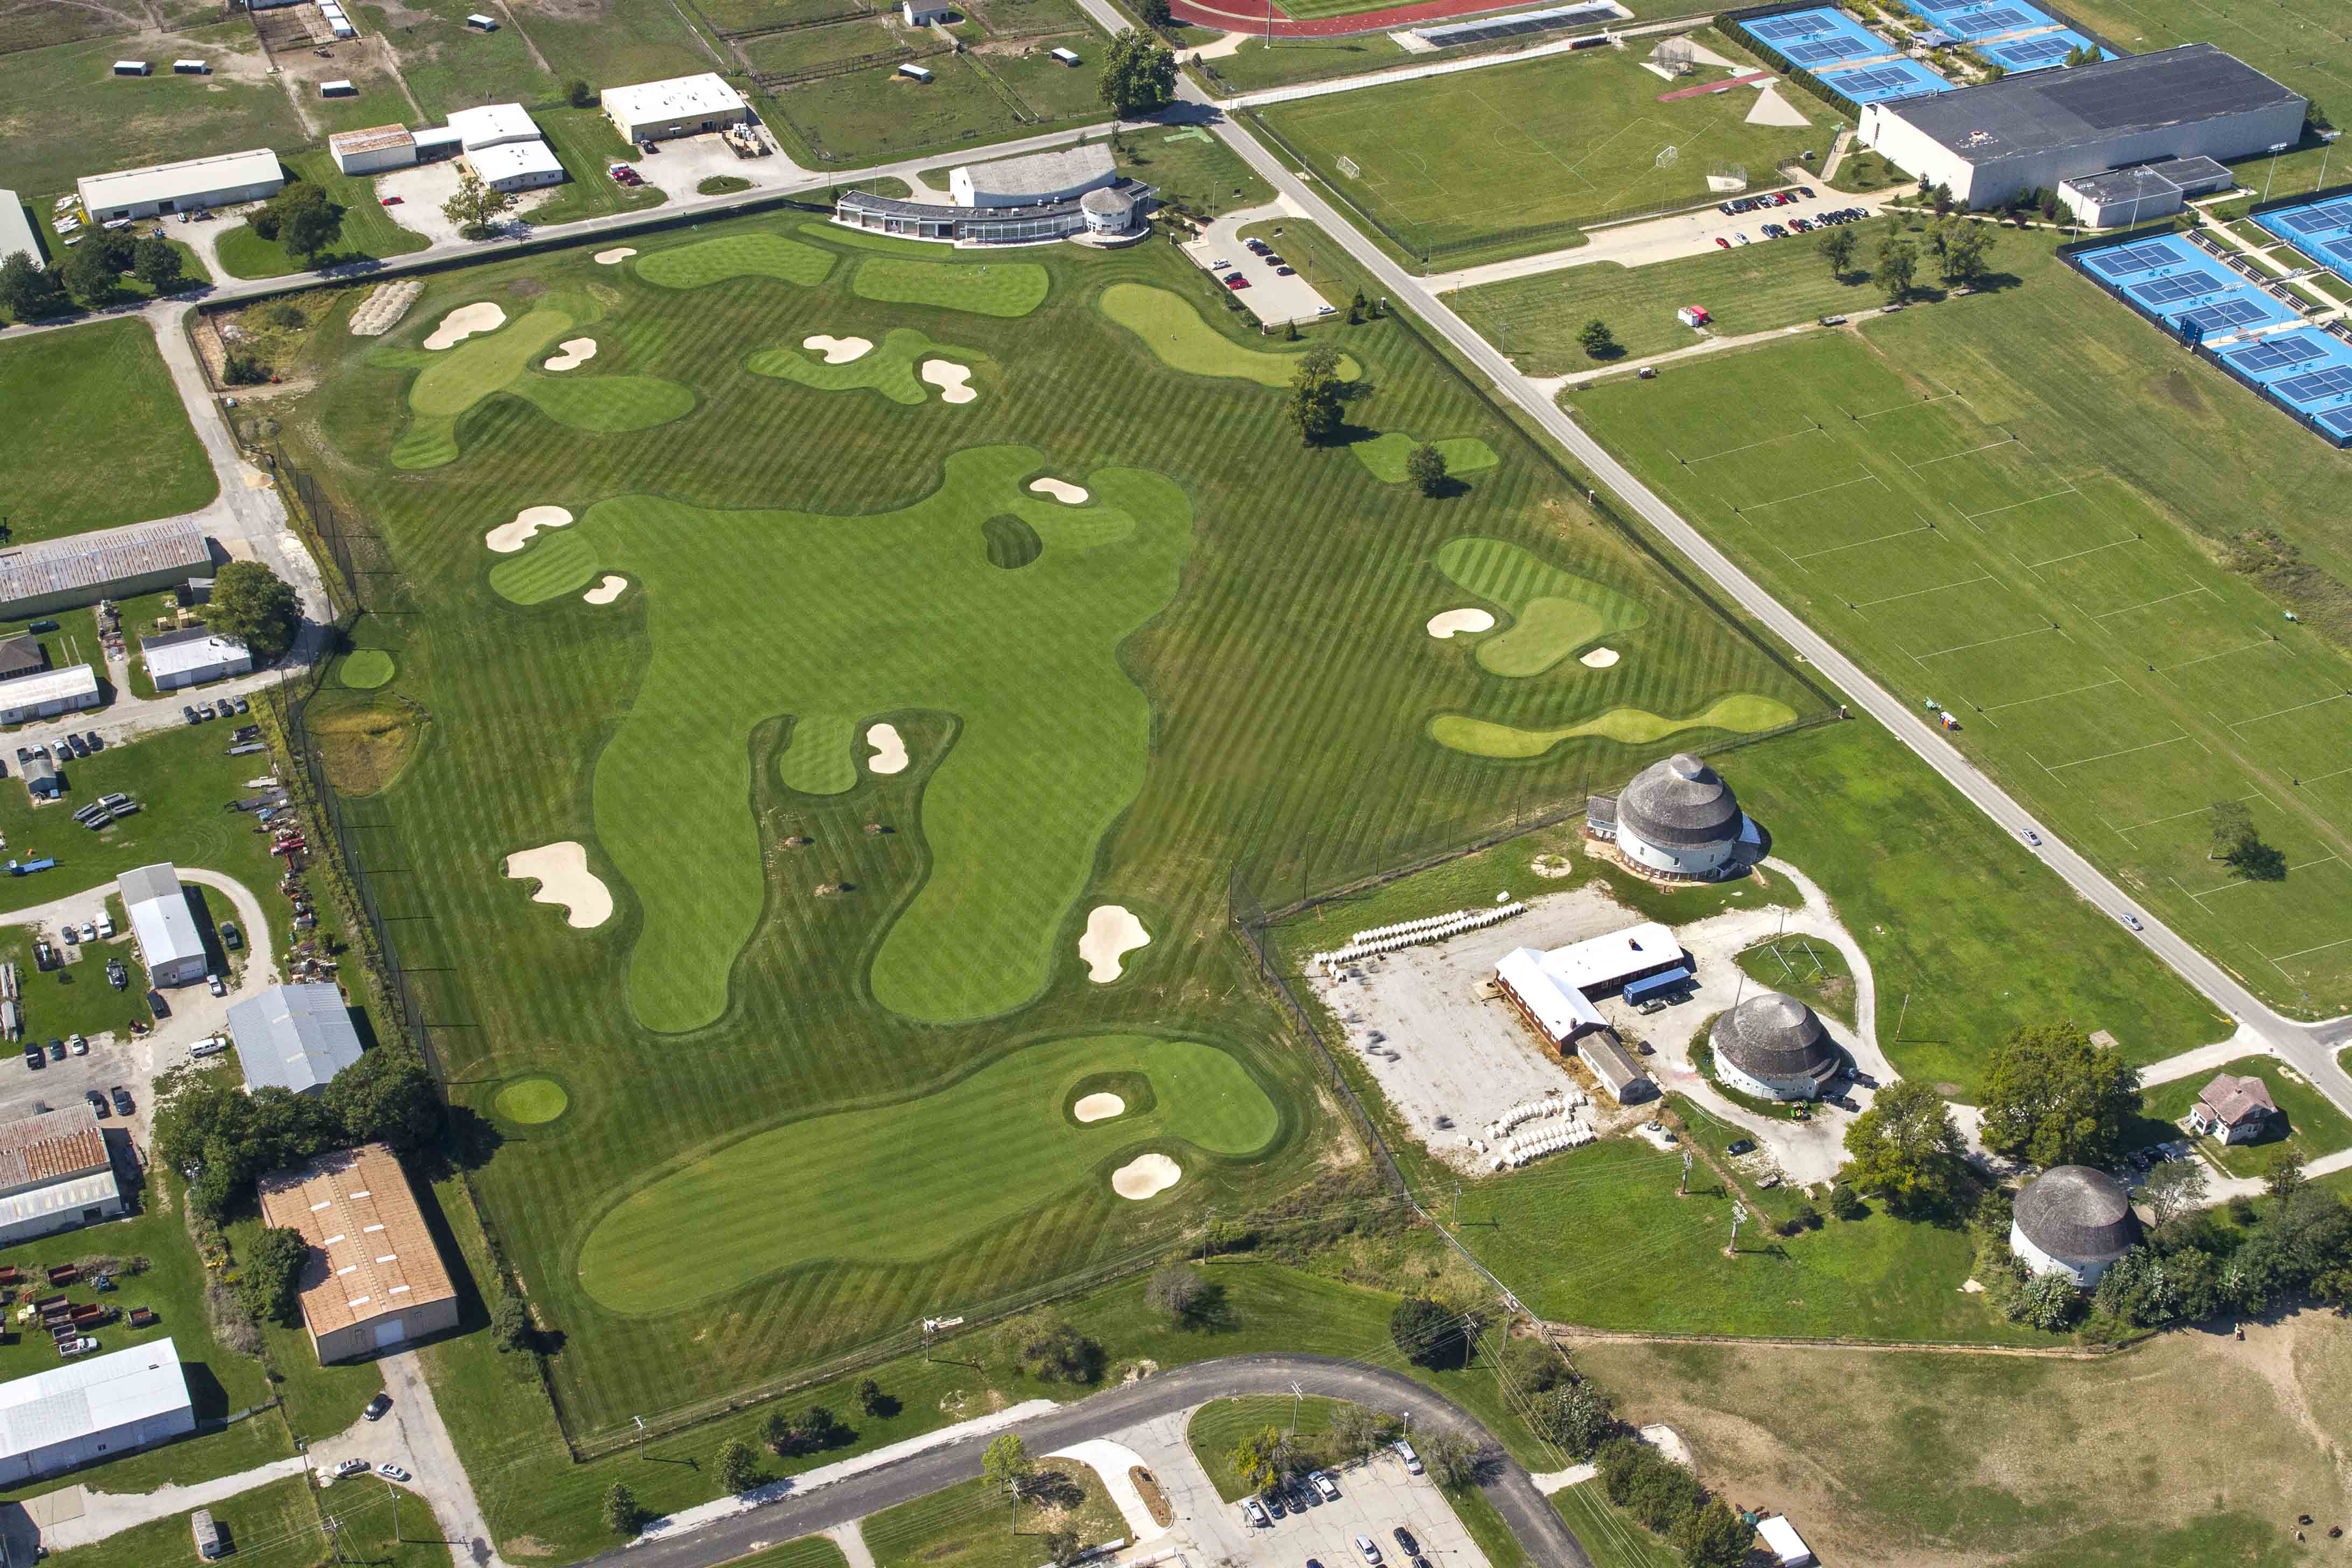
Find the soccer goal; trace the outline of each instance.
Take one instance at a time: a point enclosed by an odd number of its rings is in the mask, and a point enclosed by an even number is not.
[[[1677,163],[1679,156],[1679,149],[1677,145],[1669,145],[1663,148],[1656,155],[1654,162],[1654,167],[1660,170],[1672,168]]]
[[[1352,179],[1360,178],[1361,173],[1360,166],[1349,157],[1342,155],[1336,160],[1339,172],[1344,176]]]

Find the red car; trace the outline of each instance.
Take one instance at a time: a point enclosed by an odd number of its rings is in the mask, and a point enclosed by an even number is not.
[[[382,205],[388,207],[402,205],[404,201],[403,197],[395,195],[384,196],[380,199]]]
[[[1719,247],[1727,249],[1731,248],[1731,243],[1727,238],[1718,236],[1715,237],[1715,242]]]
[[[1237,275],[1226,281],[1226,285],[1230,289],[1237,291],[1251,287],[1250,280],[1245,277]]]

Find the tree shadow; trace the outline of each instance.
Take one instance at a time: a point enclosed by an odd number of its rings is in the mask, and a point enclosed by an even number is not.
[[[1179,1320],[1181,1328],[1190,1331],[1212,1334],[1230,1331],[1238,1326],[1238,1316],[1231,1303],[1224,1284],[1213,1281],[1202,1287],[1198,1295]]]

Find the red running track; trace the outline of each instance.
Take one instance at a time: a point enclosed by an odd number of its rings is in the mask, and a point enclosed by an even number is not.
[[[1657,95],[1657,101],[1671,101],[1725,91],[1734,87],[1768,79],[1772,74],[1768,71],[1757,71],[1694,87]]]
[[[1278,4],[1273,5],[1271,30],[1276,38],[1332,37],[1368,32],[1385,31],[1513,8],[1496,0],[1420,0],[1413,4],[1337,16],[1306,20],[1290,18]],[[1174,20],[1190,25],[1267,36],[1268,9],[1265,0],[1254,5],[1247,0],[1171,0]]]

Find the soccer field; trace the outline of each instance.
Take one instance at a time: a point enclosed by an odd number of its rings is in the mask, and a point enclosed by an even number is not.
[[[1620,381],[1579,395],[1577,412],[1759,580],[1922,709],[1938,703],[1961,722],[1954,741],[2131,892],[2272,1001],[2294,1013],[2333,1013],[2352,1005],[2352,663],[2241,578],[2221,570],[2131,483],[2066,451],[2026,407],[1982,408],[1946,374],[1979,391],[1979,365],[1949,353],[1963,328],[1948,319],[1927,327],[1886,322],[1891,359],[1853,333],[1827,334],[1652,383]],[[2212,806],[2242,805],[2278,858],[2274,872],[2251,877],[2213,857]],[[1902,333],[1933,331],[1933,352]],[[2270,416],[2281,440],[2299,434]]]
[[[1751,86],[1661,101],[1661,96],[1730,75],[1712,66],[1675,82],[1644,68],[1648,40],[1635,40],[1624,50],[1599,49],[1277,104],[1261,111],[1265,122],[1310,163],[1318,175],[1391,230],[1414,255],[1440,257],[1451,265],[1573,244],[1570,225],[1650,204],[1706,200],[1711,173],[1737,166],[1758,187],[1781,183],[1776,166],[1827,143],[1830,120],[1816,100],[1799,91],[1780,96],[1816,122],[1793,127],[1747,123],[1759,95]],[[1727,58],[1744,58],[1738,47],[1709,29],[1694,37]]]
[[[1344,443],[1305,451],[1280,413],[1297,345],[1245,333],[1168,247],[970,258],[787,216],[651,236],[620,266],[577,249],[439,274],[391,336],[353,340],[332,317],[310,344],[320,385],[286,426],[299,459],[382,529],[398,570],[330,708],[377,864],[376,882],[461,1100],[504,1139],[476,1181],[503,1246],[567,1345],[552,1364],[566,1416],[589,1432],[751,1384],[914,1321],[1171,1244],[1209,1212],[1236,1216],[1298,1185],[1331,1149],[1301,1057],[1225,932],[1229,883],[1318,888],[1467,837],[1531,805],[1571,801],[1660,754],[1821,713],[1823,699],[1580,504],[1566,479],[1396,321],[1325,328],[1353,387]],[[1150,939],[1097,984],[1078,942],[1102,904],[1131,910]],[[1403,437],[1445,443],[1464,471],[1439,500],[1384,475]],[[1447,746],[1432,727],[1454,714],[1540,737],[1505,757]],[[535,849],[578,868],[541,905],[505,859]],[[1479,605],[1496,617],[1491,634],[1434,638],[1432,616]],[[1575,657],[1604,638],[1619,661],[1593,669]]]

